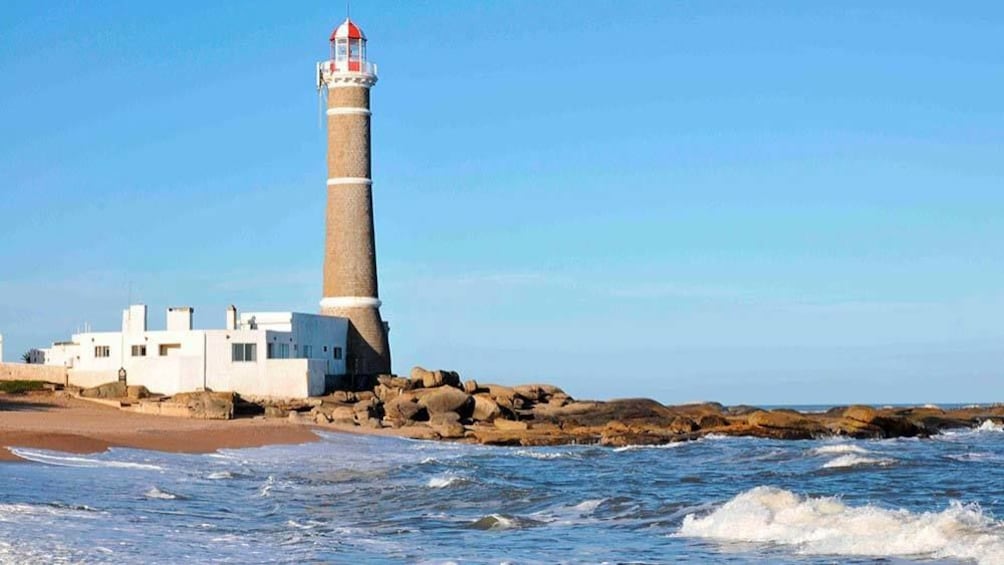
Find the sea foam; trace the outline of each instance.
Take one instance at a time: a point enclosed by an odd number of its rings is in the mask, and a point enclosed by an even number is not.
[[[905,510],[892,510],[871,506],[851,507],[834,497],[806,498],[780,488],[760,486],[741,493],[703,518],[693,514],[685,516],[678,535],[724,541],[751,542],[786,545],[801,554],[863,556],[889,556],[973,560],[982,565],[1004,564],[1004,524],[985,516],[978,506],[954,502],[942,512],[915,513]]]

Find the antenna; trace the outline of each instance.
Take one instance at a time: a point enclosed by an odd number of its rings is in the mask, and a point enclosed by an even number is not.
[[[346,0],[346,16],[348,20],[350,17],[350,0]]]

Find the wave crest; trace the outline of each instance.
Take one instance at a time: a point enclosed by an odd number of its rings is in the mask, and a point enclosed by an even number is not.
[[[812,455],[850,454],[867,454],[872,452],[857,445],[846,443],[839,444],[833,444],[821,446],[811,450]]]
[[[849,468],[865,466],[887,466],[895,464],[894,459],[882,458],[874,458],[858,455],[853,453],[849,453],[835,458],[822,465],[822,469],[834,469]]]
[[[684,519],[678,535],[726,541],[768,543],[795,547],[798,553],[824,555],[927,557],[939,559],[972,559],[983,565],[1004,564],[1004,524],[985,516],[978,506],[954,502],[942,512],[915,513],[905,510],[890,510],[871,506],[851,507],[834,497],[806,498],[781,488],[760,486],[742,493],[702,518],[690,513]]]

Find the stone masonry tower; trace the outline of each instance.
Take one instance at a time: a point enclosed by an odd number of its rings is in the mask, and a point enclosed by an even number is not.
[[[388,329],[380,316],[376,261],[372,195],[370,132],[370,89],[377,81],[377,67],[368,61],[366,55],[366,37],[358,26],[348,18],[331,34],[331,59],[317,64],[317,86],[327,92],[327,203],[322,314],[347,318],[350,323],[345,361],[348,373],[354,375],[389,374],[391,369]]]

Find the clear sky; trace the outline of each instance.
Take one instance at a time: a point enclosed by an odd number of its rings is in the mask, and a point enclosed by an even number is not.
[[[397,373],[417,364],[454,369],[484,382],[554,382],[578,397],[650,396],[669,403],[711,398],[730,403],[935,402],[1004,400],[1004,8],[1001,2],[868,1],[402,2],[355,0],[351,15],[366,31],[381,77],[373,92],[374,187],[381,290]],[[314,63],[327,56],[327,36],[345,15],[342,2],[49,2],[5,2],[0,19],[0,323],[7,361],[83,327],[116,331],[128,299],[150,305],[152,327],[162,327],[166,306],[193,305],[199,327],[223,327],[224,309],[317,311],[320,297],[325,188],[325,143],[314,85]]]

